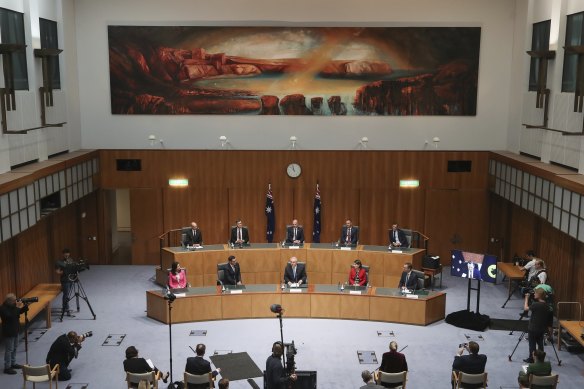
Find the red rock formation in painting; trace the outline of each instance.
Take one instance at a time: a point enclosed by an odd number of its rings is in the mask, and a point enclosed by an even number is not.
[[[261,115],[278,115],[280,114],[279,107],[279,98],[276,96],[265,95],[261,97],[262,108],[260,114]]]
[[[281,101],[280,104],[284,114],[289,115],[311,115],[312,113],[306,106],[305,100],[305,96],[301,94],[294,94],[285,96]]]
[[[331,96],[327,101],[330,111],[332,115],[345,115],[347,114],[347,110],[345,104],[341,101],[341,97],[339,96]]]

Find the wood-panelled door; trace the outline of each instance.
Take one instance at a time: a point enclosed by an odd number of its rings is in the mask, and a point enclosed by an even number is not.
[[[162,190],[154,188],[146,188],[142,189],[130,189],[130,211],[132,242],[132,264],[158,264],[160,257],[160,245],[158,237],[163,233]]]

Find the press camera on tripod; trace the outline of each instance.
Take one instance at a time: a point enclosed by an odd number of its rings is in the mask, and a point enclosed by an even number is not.
[[[68,276],[68,279],[73,282],[78,281],[79,273],[90,269],[89,263],[87,263],[85,259],[80,259],[77,261],[69,261],[65,263],[65,271]]]
[[[296,368],[295,357],[297,353],[297,349],[295,348],[294,340],[290,343],[284,343],[284,350],[286,357],[286,371],[288,375],[296,373],[295,372]]]

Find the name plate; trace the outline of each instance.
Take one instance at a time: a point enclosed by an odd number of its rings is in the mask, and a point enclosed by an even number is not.
[[[361,295],[362,293],[361,291],[357,290],[353,290],[349,291],[349,294],[354,295]]]
[[[175,294],[175,297],[177,298],[186,297],[186,293],[179,293]]]
[[[394,253],[403,253],[403,251],[401,250],[392,249],[391,252]]]
[[[292,288],[288,290],[290,291],[288,292],[293,293],[302,293],[302,289],[298,288]]]
[[[242,294],[243,292],[243,290],[241,289],[232,289],[234,290],[230,290],[230,294]]]
[[[301,247],[299,246],[289,246],[289,249],[298,249]]]
[[[341,247],[340,250],[349,251],[351,251],[351,247]]]
[[[414,299],[418,299],[419,296],[414,294],[408,294],[407,293],[406,298]]]

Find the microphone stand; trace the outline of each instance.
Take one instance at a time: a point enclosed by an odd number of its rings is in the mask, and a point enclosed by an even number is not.
[[[277,316],[279,320],[280,326],[280,333],[281,337],[282,349],[283,353],[282,354],[283,360],[283,364],[286,369],[287,369],[286,359],[286,355],[284,343],[283,330],[283,324],[282,311],[281,311],[277,313]]]
[[[172,314],[171,316],[172,308],[172,302],[177,298],[174,294],[168,291],[164,298],[167,300],[168,304],[169,324],[169,344],[170,378],[171,383],[168,385],[168,389],[177,389],[177,387],[174,383],[173,376],[173,370],[172,347]]]

